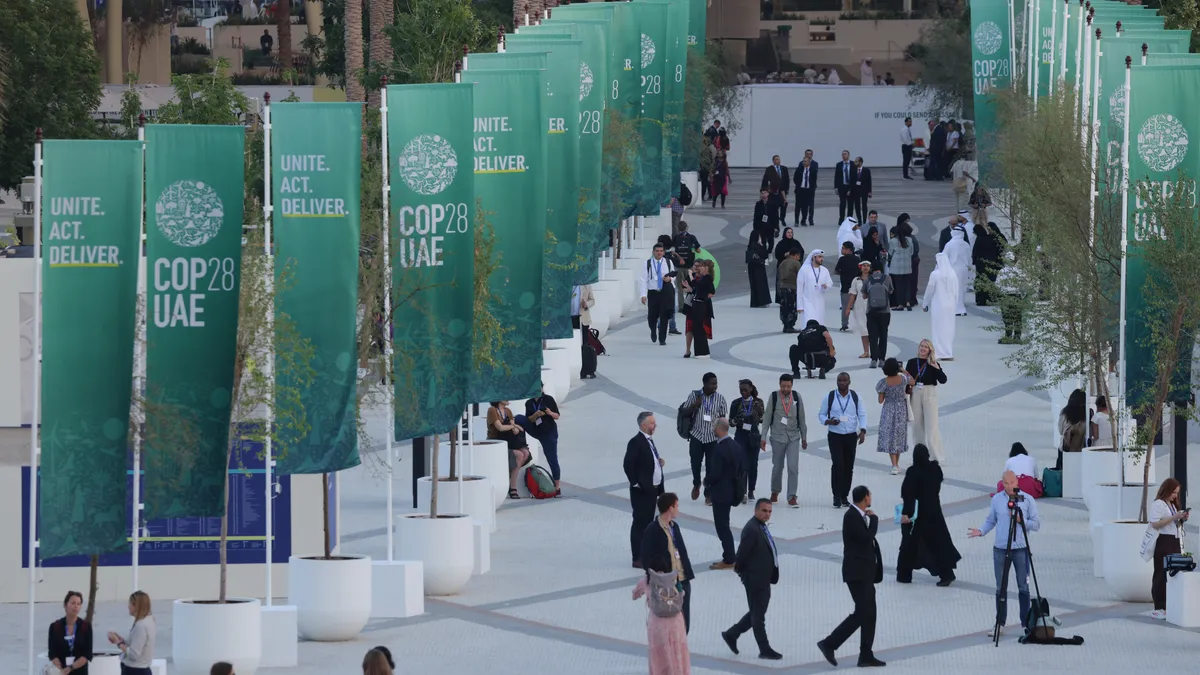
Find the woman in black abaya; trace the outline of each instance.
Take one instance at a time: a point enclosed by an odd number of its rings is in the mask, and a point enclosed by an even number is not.
[[[943,473],[938,463],[931,460],[928,448],[919,442],[912,452],[913,465],[907,469],[901,489],[901,495],[903,502],[901,524],[902,539],[897,564],[897,582],[911,583],[913,569],[925,569],[939,578],[938,586],[949,586],[955,579],[954,569],[961,556],[954,545],[943,514],[940,502],[940,490],[943,479]]]
[[[764,237],[762,233],[756,231],[751,233],[746,253],[746,257],[751,293],[750,304],[753,308],[770,306],[771,302],[771,292],[766,271],[766,266],[771,254],[770,241]]]

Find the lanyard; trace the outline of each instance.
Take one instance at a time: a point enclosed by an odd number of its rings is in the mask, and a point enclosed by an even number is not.
[[[542,403],[542,399],[540,396],[538,399],[534,400],[535,408],[535,412],[540,410]]]
[[[793,400],[790,393],[783,402],[783,406],[784,416],[789,416],[792,406]]]
[[[814,275],[814,283],[819,285],[820,267],[818,266],[812,266],[812,271]]]
[[[919,383],[924,373],[928,366],[927,360],[923,366],[922,363],[922,359],[918,358],[917,363],[918,363],[917,374],[917,379]]]
[[[844,400],[840,393],[836,393],[835,396],[838,403],[840,407],[842,415],[846,413],[847,408],[850,401],[850,397],[846,396]]]
[[[711,416],[712,408],[714,404],[712,396],[708,395],[703,395],[703,406],[705,413]]]
[[[752,413],[753,399],[743,399],[743,418],[748,420],[748,421],[752,419],[753,411]]]

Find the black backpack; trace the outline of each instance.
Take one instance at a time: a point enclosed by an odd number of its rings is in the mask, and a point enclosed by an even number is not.
[[[867,308],[869,312],[878,312],[890,309],[890,295],[888,291],[882,275],[876,280],[873,275],[868,280],[866,292],[867,300]]]
[[[854,390],[850,390],[850,395],[855,407],[855,415],[857,419],[859,412],[859,399],[856,392]],[[834,390],[829,393],[826,406],[828,415],[832,415],[832,406],[836,390]]]
[[[690,190],[685,184],[681,182],[679,194],[677,200],[681,206],[689,206],[692,202],[693,196]]]
[[[696,391],[696,403],[690,406],[686,400],[677,408],[677,432],[682,439],[687,440],[691,438],[690,433],[694,425],[695,414],[702,403],[699,390]]]
[[[681,232],[675,236],[673,241],[675,253],[683,260],[685,267],[691,267],[695,261],[695,250],[698,246],[698,243],[694,236],[687,232]]]

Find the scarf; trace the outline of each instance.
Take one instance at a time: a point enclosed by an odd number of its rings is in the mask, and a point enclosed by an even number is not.
[[[676,573],[677,579],[681,582],[685,580],[685,575],[683,570],[681,558],[678,554],[674,540],[670,523],[664,526],[659,518],[659,523],[666,535],[669,554],[673,571]]]

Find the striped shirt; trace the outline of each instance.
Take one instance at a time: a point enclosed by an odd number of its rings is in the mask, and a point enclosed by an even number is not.
[[[706,397],[700,390],[693,390],[685,402],[686,406],[690,407],[699,404],[694,417],[692,429],[690,433],[691,437],[702,443],[713,443],[717,440],[715,435],[714,426],[717,417],[728,417],[728,408],[725,398],[718,391]]]

